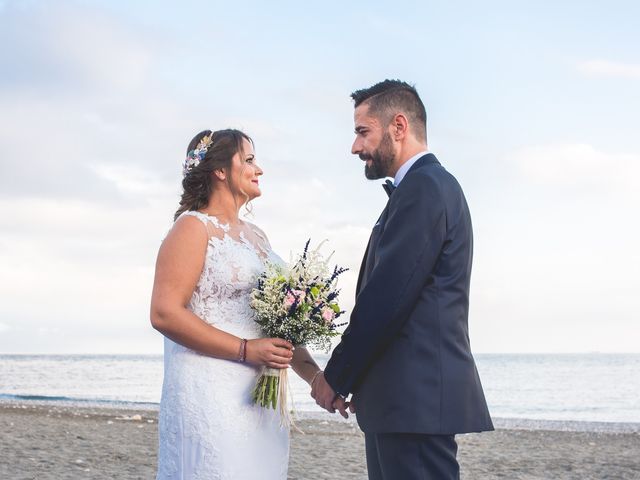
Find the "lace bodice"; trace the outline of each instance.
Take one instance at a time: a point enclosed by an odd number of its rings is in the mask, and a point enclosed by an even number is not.
[[[254,333],[254,337],[259,334],[254,318],[254,313],[250,306],[250,295],[257,282],[258,277],[264,270],[266,261],[283,262],[272,250],[264,234],[255,226],[245,222],[245,230],[233,229],[216,218],[196,211],[190,211],[183,214],[198,218],[207,230],[209,237],[204,265],[202,272],[191,299],[189,307],[194,313],[208,323],[231,333]],[[247,238],[246,230],[250,232],[253,238]]]

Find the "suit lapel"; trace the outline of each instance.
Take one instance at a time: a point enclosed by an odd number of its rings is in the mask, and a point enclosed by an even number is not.
[[[356,298],[362,287],[366,284],[366,280],[373,266],[373,260],[375,257],[375,247],[377,244],[378,237],[384,228],[388,211],[390,200],[390,198],[374,227],[374,228],[370,236],[368,244],[360,266],[356,289]],[[407,172],[406,176],[416,169],[424,165],[432,163],[440,164],[433,153],[427,153],[418,159]],[[380,228],[376,232],[376,227],[379,223]]]
[[[363,279],[364,273],[366,267],[366,263],[370,246],[371,240],[371,236],[362,260],[358,276],[356,290],[356,297],[358,296]]]
[[[383,211],[377,221],[371,233],[367,247],[361,263],[356,289],[356,298],[359,293],[361,288],[366,281],[366,279],[371,270],[375,251],[375,246],[386,221],[387,213],[388,213],[389,201],[388,201]]]

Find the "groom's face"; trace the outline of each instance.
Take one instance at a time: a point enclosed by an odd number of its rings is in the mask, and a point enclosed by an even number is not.
[[[358,155],[361,160],[365,161],[365,175],[367,179],[378,179],[390,176],[391,168],[395,160],[395,152],[393,142],[391,136],[386,127],[381,123],[379,119],[368,114],[368,105],[362,104],[355,109],[354,117],[356,137],[352,146],[352,153]]]

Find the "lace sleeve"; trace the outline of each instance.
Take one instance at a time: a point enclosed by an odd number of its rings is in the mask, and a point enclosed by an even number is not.
[[[271,246],[269,241],[266,235],[263,230],[258,227],[254,224],[249,222],[246,222],[250,227],[253,232],[256,236],[261,242],[264,249],[269,250],[271,250]]]

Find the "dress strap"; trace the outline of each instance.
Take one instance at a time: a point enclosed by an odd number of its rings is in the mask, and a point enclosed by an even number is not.
[[[220,222],[217,217],[213,216],[197,211],[187,211],[180,214],[187,216],[192,216],[200,220],[204,225],[207,231],[208,237],[216,237],[221,238],[225,234],[229,232],[229,225]],[[219,232],[222,231],[223,233]]]
[[[251,242],[253,246],[261,252],[264,256],[268,256],[271,249],[270,243],[268,239],[262,230],[251,222],[246,222],[254,236],[255,240]]]
[[[208,219],[207,215],[204,214],[198,211],[185,211],[179,216],[192,216],[200,220],[205,226],[206,227],[209,222]]]

